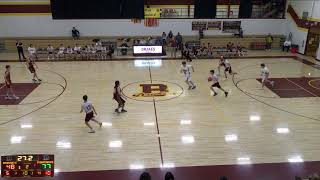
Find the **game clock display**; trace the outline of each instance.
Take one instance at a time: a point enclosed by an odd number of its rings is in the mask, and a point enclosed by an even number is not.
[[[54,155],[40,154],[36,155],[19,155],[1,156],[1,177],[53,177],[54,175]]]

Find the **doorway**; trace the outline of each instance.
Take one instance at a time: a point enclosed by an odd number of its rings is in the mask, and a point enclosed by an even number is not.
[[[308,36],[306,47],[306,54],[307,56],[311,56],[315,58],[316,58],[320,40],[320,27],[311,27],[309,31]]]

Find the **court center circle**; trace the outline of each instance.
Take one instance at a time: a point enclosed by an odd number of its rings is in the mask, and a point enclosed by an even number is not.
[[[315,79],[311,80],[308,82],[309,86],[313,87],[312,88],[320,90],[320,79]]]
[[[183,87],[176,83],[166,81],[158,80],[154,80],[152,81],[140,81],[131,83],[124,86],[122,90],[124,95],[128,98],[133,100],[140,101],[148,102],[159,101],[165,101],[177,98],[182,95],[184,91]]]

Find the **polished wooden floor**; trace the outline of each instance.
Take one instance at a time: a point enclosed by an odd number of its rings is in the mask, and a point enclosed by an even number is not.
[[[297,98],[280,98],[269,89],[261,89],[261,84],[255,79],[259,77],[260,72],[259,63],[267,63],[271,72],[271,77],[279,78],[294,77],[320,77],[320,70],[290,58],[268,58],[264,59],[238,59],[230,60],[234,70],[238,73],[235,78],[221,79],[221,85],[231,93],[226,99],[220,91],[217,97],[211,97],[207,80],[209,70],[217,68],[218,60],[195,60],[192,64],[196,70],[192,77],[198,88],[194,90],[187,90],[182,74],[178,73],[181,61],[175,60],[159,61],[156,67],[141,67],[136,65],[148,63],[135,61],[89,62],[38,62],[39,74],[44,82],[22,101],[20,105],[0,106],[0,155],[22,153],[51,153],[55,155],[56,167],[60,171],[106,170],[114,169],[144,168],[155,168],[161,165],[168,166],[185,166],[214,165],[246,163],[263,163],[286,162],[290,159],[299,160],[299,156],[305,161],[320,161],[320,155],[320,124],[319,97]],[[137,81],[149,82],[151,77],[153,81],[166,81],[176,85],[169,85],[169,91],[182,91],[181,95],[169,100],[163,101],[157,100],[149,102],[131,99],[132,93],[139,90]],[[79,113],[83,94],[87,94],[97,109],[98,115],[97,119],[104,122],[104,127],[100,129],[92,123],[97,132],[90,135],[84,123],[84,115]],[[112,99],[113,86],[114,80],[120,80],[123,86],[129,85],[123,90],[128,95],[127,106],[128,113],[118,114],[114,112],[116,104]],[[0,63],[0,74],[4,73],[4,66],[8,64],[12,65],[12,78],[14,82],[21,83],[30,82],[31,76],[22,63]],[[289,134],[277,134],[277,128],[288,128]],[[110,145],[119,145],[122,147],[110,147]],[[234,84],[241,80],[237,88]]]

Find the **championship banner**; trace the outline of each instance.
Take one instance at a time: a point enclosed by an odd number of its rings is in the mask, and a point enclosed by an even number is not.
[[[212,22],[208,22],[207,26],[207,30],[221,30],[221,28],[222,24],[221,26],[222,22],[220,21],[210,21]]]
[[[160,18],[161,14],[161,9],[159,8],[144,8],[144,15],[145,19],[152,18]]]

